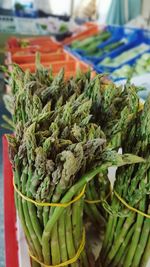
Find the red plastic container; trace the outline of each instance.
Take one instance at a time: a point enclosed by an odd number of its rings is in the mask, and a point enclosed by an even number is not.
[[[13,54],[17,54],[15,53],[19,54],[21,51],[21,54],[31,53],[34,54],[38,51],[38,52],[45,53],[52,53],[62,49],[61,46],[62,45],[57,45],[53,44],[51,45],[46,43],[45,45],[36,45],[23,48],[18,47],[12,48],[8,48],[8,52],[9,51]]]
[[[20,38],[13,37],[9,39],[7,43],[7,50],[11,52],[13,54],[19,52],[26,53],[24,54],[31,52],[29,53],[34,53],[37,51],[41,52],[42,53],[48,53],[55,52],[59,49],[61,48],[61,44],[57,42],[56,42],[49,37],[44,37],[30,38],[18,39]]]
[[[70,77],[74,77],[76,74],[76,72],[78,68],[80,69],[84,72],[88,71],[89,68],[92,68],[90,66],[86,64],[81,62],[81,61],[76,60],[76,62],[74,70],[69,70],[68,72],[68,68],[65,72],[65,79],[69,79]],[[53,74],[54,76],[57,75],[58,72],[54,72],[53,70]],[[92,71],[92,77],[94,77],[95,73],[96,72]]]
[[[51,66],[52,66],[53,72],[59,72],[59,71],[63,66],[66,72],[67,71],[74,71],[76,67],[76,63],[74,59],[66,61],[50,62],[44,62],[43,65],[44,66],[48,68]],[[20,64],[20,67],[25,71],[27,69],[28,69],[32,72],[35,72],[35,64],[33,63],[29,63],[31,64]]]
[[[61,52],[53,53],[49,53],[45,54],[41,53],[40,55],[41,61],[41,63],[47,62],[64,61],[68,60],[72,58],[72,56],[67,53],[66,53],[62,51]],[[34,63],[35,61],[35,55],[31,54],[30,55],[18,56],[14,55],[10,56],[10,62],[14,62],[18,64],[23,64]]]
[[[26,37],[28,38],[19,38],[13,37],[9,38],[7,42],[7,46],[11,49],[12,48],[21,48],[21,44],[24,43],[26,43],[27,46],[40,45],[45,45],[43,44],[48,43],[50,45],[54,45],[52,44],[56,45],[59,44],[59,43],[51,39],[50,37],[46,36],[44,37],[40,37],[30,38]]]
[[[3,162],[4,182],[4,225],[5,245],[5,266],[8,267],[19,267],[18,258],[18,245],[16,231],[16,214],[14,200],[13,177],[12,170],[12,169],[8,156],[8,146],[7,141],[5,136],[3,136]]]
[[[30,38],[23,38],[24,41],[29,42],[29,45],[44,45],[46,41],[47,42],[52,44],[59,44],[57,42],[53,40],[49,37],[45,36],[46,37],[42,37]]]

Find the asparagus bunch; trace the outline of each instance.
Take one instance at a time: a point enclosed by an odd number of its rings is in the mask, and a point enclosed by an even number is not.
[[[94,87],[99,90],[100,85],[104,88],[103,76],[99,75],[95,80],[91,80],[91,76],[90,72],[83,73],[78,69],[76,76],[67,81],[64,80],[64,71],[63,68],[55,79],[52,74],[52,70],[46,70],[40,63],[37,57],[37,69],[35,74],[32,74],[27,71],[25,73],[20,69],[18,65],[14,65],[10,80],[10,85],[12,89],[12,96],[6,96],[5,100],[6,106],[11,113],[13,117],[13,121],[14,125],[21,116],[19,106],[16,106],[14,113],[12,108],[14,105],[14,100],[15,96],[17,99],[21,98],[28,102],[28,106],[26,108],[26,115],[22,115],[21,123],[25,123],[26,121],[30,120],[32,116],[37,114],[37,109],[41,112],[41,103],[36,104],[36,101],[38,101],[37,96],[41,98],[42,104],[44,107],[45,111],[55,111],[60,107],[65,104],[68,99],[75,94],[79,96],[83,93],[85,98],[92,99],[90,95],[87,92]],[[93,182],[95,189],[91,196],[91,192],[87,188],[87,192],[89,191],[89,193],[86,198],[89,199],[96,199],[105,198],[109,193],[110,187],[110,183],[107,176],[107,171],[105,176],[98,175],[97,182]],[[105,225],[105,220],[102,216],[106,217],[106,213],[100,202],[99,204],[85,205],[87,206],[86,210],[88,214],[93,220],[99,224],[99,219],[101,219],[102,224]],[[94,138],[94,123],[89,132],[90,139]],[[96,122],[92,113],[92,111],[87,121],[91,119]],[[26,88],[27,94],[25,97],[23,92],[20,88]],[[105,134],[101,130],[101,135],[105,140]],[[91,105],[95,105],[94,99],[93,99]],[[20,92],[22,92],[22,96],[20,96]],[[34,103],[33,108],[32,107],[32,102]],[[20,79],[16,79],[17,76]]]
[[[131,211],[121,203],[114,194],[111,207],[119,212],[123,210],[127,213],[127,217],[115,217],[111,215],[109,217],[101,254],[103,266],[119,266],[127,267],[131,266],[138,267],[144,267],[146,266],[150,256],[149,252],[150,236],[150,220],[142,215],[138,213]],[[149,178],[150,176],[150,154],[149,150],[150,140],[150,96],[145,103],[143,111],[139,112],[135,118],[130,122],[125,140],[122,145],[123,153],[128,152],[141,156],[145,158],[145,162],[133,165],[125,168],[123,167],[118,168],[114,188],[119,195],[131,206],[149,215],[150,204],[149,200],[150,182]]]
[[[105,135],[100,126],[96,124],[94,112],[93,99],[88,97],[87,93],[89,85],[97,83],[97,79],[90,81],[89,72],[85,75],[78,75],[76,78],[69,81],[64,81],[64,73],[63,69],[54,79],[50,71],[46,70],[40,65],[35,74],[25,73],[17,66],[15,66],[11,81],[13,88],[13,122],[15,126],[15,136],[7,136],[9,144],[10,157],[14,172],[15,185],[22,194],[40,203],[44,202],[65,203],[71,200],[80,193],[84,185],[90,182],[91,179],[100,173],[106,173],[108,166],[130,164],[136,162],[142,162],[141,158],[131,155],[120,155],[115,151],[108,149]],[[74,257],[82,240],[83,224],[84,199],[82,198],[66,208],[58,207],[48,207],[35,205],[25,200],[16,192],[15,199],[17,209],[27,240],[31,252],[41,263],[55,265],[70,259]],[[68,265],[73,267],[78,266],[94,266],[94,261],[86,246],[81,255],[76,262]],[[34,266],[39,265],[33,261]]]
[[[139,100],[137,96],[136,89],[134,86],[126,86],[125,88],[117,87],[111,82],[106,79],[105,75],[98,75],[93,79],[91,79],[90,72],[84,73],[78,70],[76,77],[66,81],[64,79],[64,69],[61,70],[57,77],[53,77],[51,68],[50,70],[43,68],[38,57],[37,58],[37,66],[36,73],[32,74],[27,71],[25,73],[20,69],[18,65],[14,65],[13,71],[11,76],[10,83],[12,90],[12,96],[6,96],[7,107],[13,116],[14,124],[22,117],[21,124],[31,120],[32,116],[35,116],[42,111],[42,106],[46,113],[47,112],[56,110],[66,103],[67,100],[71,97],[83,95],[84,98],[88,98],[91,102],[91,114],[86,119],[101,126],[101,137],[105,139],[107,138],[107,146],[111,148],[117,149],[121,146],[129,121],[136,113],[139,107]],[[110,202],[110,184],[106,170],[105,174],[98,174],[96,178],[88,186],[86,190],[87,194],[86,198],[89,200],[102,200],[108,197],[108,202]],[[85,210],[91,220],[98,224],[98,226],[100,221],[102,226],[104,227],[107,216],[101,202],[96,204],[86,204]],[[14,97],[16,97],[19,102],[21,97],[23,102],[25,100],[28,104],[26,108],[26,114],[20,115],[20,109],[17,105],[14,112],[12,108],[14,104]],[[94,123],[89,132],[90,139],[94,138]],[[25,97],[23,91],[19,88],[23,88],[27,91]],[[38,98],[39,97],[42,103],[41,104]],[[19,80],[15,78],[19,76]],[[32,108],[32,102],[34,103]],[[21,91],[22,97],[20,94]]]
[[[130,122],[136,115],[138,111],[140,106],[139,102],[139,98],[137,94],[137,89],[135,86],[127,85],[124,88],[120,87],[116,87],[112,82],[108,82],[97,77],[92,81],[86,90],[86,94],[92,101],[92,108],[93,120],[99,125],[101,125],[101,127],[106,136],[107,142],[107,147],[117,150],[121,147],[126,137],[126,133]],[[110,184],[107,171],[105,172],[107,173],[98,175],[97,179],[94,179],[89,185],[87,189],[87,198],[91,200],[100,199],[102,203],[92,204],[87,204],[85,209],[92,221],[94,221],[99,227],[99,221],[102,221],[103,228],[105,227],[105,221],[107,220],[108,214],[103,208],[102,202],[107,199],[108,204],[111,200],[109,192],[110,192]],[[102,220],[101,216],[102,214],[103,220]],[[101,192],[105,192],[104,194]]]
[[[100,137],[100,131],[99,127],[88,124],[87,118],[89,115],[90,105],[90,101],[81,96],[75,100],[76,96],[72,97],[65,105],[55,112],[51,111],[45,111],[45,105],[40,113],[36,108],[37,114],[35,118],[34,109],[35,102],[29,97],[27,87],[25,91],[20,93],[16,100],[15,112],[16,132],[14,137],[8,136],[10,147],[10,153],[14,169],[15,184],[22,193],[39,202],[61,202],[68,192],[69,196],[66,201],[70,200],[79,193],[83,186],[82,184],[76,190],[72,188],[75,183],[90,166],[94,166],[96,157],[102,152],[105,145],[105,140]],[[83,199],[65,209],[61,208],[47,207],[39,207],[25,201],[16,194],[16,204],[32,254],[36,256],[42,263],[55,265],[74,257],[82,238],[83,224],[82,220],[83,206]],[[89,260],[85,255],[83,259],[83,266],[90,266]],[[40,99],[36,96],[36,106],[41,108]],[[90,129],[93,129],[94,139],[89,138]],[[78,266],[81,264],[81,260],[72,266]],[[24,97],[28,97],[28,101],[24,101]],[[31,117],[29,121],[29,113]]]

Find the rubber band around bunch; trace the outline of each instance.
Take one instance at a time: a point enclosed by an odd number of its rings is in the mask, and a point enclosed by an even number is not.
[[[29,252],[29,256],[36,262],[40,264],[41,266],[46,267],[62,267],[75,263],[79,258],[85,246],[85,229],[83,229],[82,239],[78,250],[77,251],[77,252],[74,257],[66,261],[56,265],[49,265],[45,264],[37,259],[36,257],[32,255],[30,251],[27,252]]]
[[[109,192],[104,199],[92,200],[85,199],[85,202],[89,204],[96,204],[101,203],[109,198],[109,196],[113,195],[112,194],[112,190],[110,186],[110,191]]]
[[[113,193],[110,191],[105,198],[105,199],[91,200],[85,199],[85,202],[89,204],[97,204],[103,202],[103,201],[108,199],[108,197]]]
[[[121,203],[125,205],[123,206],[125,206],[130,210],[139,214],[145,217],[150,219],[150,214],[147,214],[129,205],[115,190],[114,191],[115,196],[119,199],[117,200],[120,200]]]
[[[86,186],[85,184],[81,192],[72,200],[66,203],[56,203],[42,202],[38,202],[26,196],[19,191],[15,184],[14,178],[13,180],[13,185],[15,190],[18,194],[19,195],[25,200],[37,206],[46,207],[50,206],[53,207],[61,207],[65,208],[76,202],[84,195],[86,187]]]

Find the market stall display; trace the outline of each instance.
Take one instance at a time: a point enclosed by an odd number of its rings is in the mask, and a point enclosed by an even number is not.
[[[83,39],[85,40],[77,40],[73,41],[70,45],[66,46],[66,49],[79,58],[89,64],[94,68],[96,72],[101,73],[108,73],[113,80],[116,80],[125,78],[129,78],[133,75],[149,72],[149,63],[148,59],[143,58],[148,57],[150,50],[150,42],[149,31],[144,31],[137,29],[132,29],[128,27],[112,26],[108,26],[100,30],[102,31],[94,35]],[[146,68],[144,65],[143,59],[145,60]],[[137,61],[137,66],[135,65]],[[139,59],[141,56],[141,60]]]
[[[53,39],[49,37],[26,38],[22,39],[23,38],[17,38],[13,37],[8,40],[6,48],[7,52],[6,53],[5,63],[9,66],[9,70],[11,71],[13,63],[17,63],[24,70],[28,69],[32,72],[35,72],[36,65],[35,67],[36,52],[40,52],[40,59],[42,64],[46,67],[51,66],[53,70],[53,74],[56,75],[59,71],[62,66],[65,70],[65,77],[67,78],[71,76],[76,72],[78,68],[86,72],[90,67],[76,58],[71,54],[65,51],[60,43],[57,42]]]
[[[4,137],[4,149],[9,155],[13,176],[11,180],[11,190],[15,197],[15,205],[25,236],[32,267],[48,266],[95,267],[105,266],[120,267],[147,267],[150,256],[149,251],[150,236],[149,191],[150,187],[149,176],[149,152],[150,96],[143,105],[139,96],[140,88],[128,83],[123,86],[117,85],[103,72],[108,71],[113,79],[118,79],[150,71],[149,66],[150,62],[149,51],[150,40],[148,35],[141,31],[107,26],[100,30],[91,23],[91,29],[89,33],[73,36],[67,40],[68,44],[64,49],[62,44],[49,37],[27,38],[12,38],[7,42],[6,67],[1,68],[7,73],[5,77],[10,90],[4,97],[5,106],[11,114],[11,119],[4,115],[5,127],[10,129],[15,133],[11,135],[6,135],[7,141]],[[114,185],[112,184],[110,170],[113,165],[117,168]],[[98,252],[96,255],[93,247],[94,241],[98,242]],[[95,238],[94,233],[90,239],[91,231],[97,233]],[[92,68],[100,72],[97,76]],[[140,41],[136,38],[140,36]]]
[[[35,54],[38,50],[41,54],[41,62],[47,66],[46,62],[48,63],[55,63],[55,61],[65,61],[62,58],[67,56],[60,55],[60,60],[59,59],[58,53],[63,54],[65,53],[63,47],[64,43],[67,51],[79,60],[91,65],[96,72],[100,73],[107,72],[113,80],[128,78],[137,74],[149,72],[149,60],[144,58],[148,56],[150,44],[149,32],[136,29],[132,29],[127,27],[112,26],[100,27],[95,23],[86,23],[87,29],[81,33],[75,34],[71,37],[60,43],[55,41],[54,38],[47,37],[29,38],[20,39],[12,38],[8,41],[7,49],[11,52],[8,55],[8,62],[15,62],[19,64],[24,68],[28,67],[34,72],[34,66]],[[74,70],[70,70],[71,74],[76,68],[75,66]],[[145,60],[146,67],[144,64],[143,59]],[[24,66],[29,63],[29,65]],[[57,54],[55,58],[55,54]]]
[[[96,64],[108,54],[114,50],[118,49],[116,48],[121,48],[122,51],[126,44],[128,44],[134,42],[137,36],[136,31],[133,30],[129,28],[116,27],[112,26],[103,27],[102,31],[97,32],[97,34],[85,39],[84,40],[79,42],[78,40],[75,41],[70,44],[70,49],[71,47],[72,52],[75,52],[81,56],[86,59],[89,59],[90,62]],[[89,44],[93,49],[91,50],[90,46],[88,50],[88,48]],[[87,54],[90,53],[91,51],[91,54]]]

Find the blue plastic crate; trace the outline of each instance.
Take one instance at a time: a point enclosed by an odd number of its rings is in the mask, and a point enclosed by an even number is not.
[[[124,76],[120,77],[116,77],[114,76],[112,71],[110,72],[106,69],[100,66],[98,69],[97,66],[94,66],[95,71],[99,73],[104,73],[108,72],[109,74],[110,79],[112,79],[114,81],[118,81],[127,79],[128,78]],[[132,67],[133,67],[136,62],[139,58],[141,58],[142,55],[146,53],[150,53],[150,49],[146,52],[144,52],[139,55],[133,59],[123,64],[122,63],[121,69],[123,66],[128,65]],[[118,70],[120,69],[120,68],[118,68],[113,71]]]
[[[138,38],[133,41],[135,42],[132,42],[124,46],[124,49],[117,49],[117,51],[113,51],[106,57],[110,57],[110,58],[115,60],[116,57],[120,55],[124,52],[141,44],[144,43],[148,45],[150,45],[150,38],[148,37],[148,33],[147,31],[145,36],[145,31],[138,30]],[[95,66],[95,68],[98,72],[102,70],[105,72],[109,72],[110,73],[121,67],[126,64],[130,64],[129,65],[135,62],[135,60],[145,52],[141,53],[138,54],[138,55],[127,61],[126,61],[115,67],[116,66],[106,66],[101,63],[101,62]],[[149,50],[148,48],[147,51]]]
[[[141,58],[141,56],[145,54],[145,53],[149,53],[150,55],[150,49],[146,52],[144,52],[133,59],[125,63],[121,66],[121,68],[126,65],[128,65],[132,67],[135,65],[137,60]],[[127,79],[128,78],[124,76],[122,77],[117,77],[113,76],[113,72],[110,76],[112,80],[113,78],[114,81],[118,81],[123,79]]]
[[[112,33],[112,37],[108,40],[104,42],[97,47],[102,48],[109,44],[114,42],[115,41],[119,40],[125,37],[126,38],[130,39],[128,40],[133,40],[131,39],[135,38],[136,34],[138,31],[132,28],[119,26],[109,26],[111,25],[107,26],[107,30],[111,32]]]
[[[82,57],[86,57],[86,52],[84,50],[80,49],[76,49],[72,48],[69,46],[72,51],[78,54]],[[105,28],[104,26],[103,31],[108,30],[110,29],[108,28],[109,26],[106,27]],[[92,36],[88,36],[87,39],[91,37],[92,37]],[[99,34],[101,35],[101,31]],[[98,35],[96,34],[92,35],[95,36],[93,35]],[[111,32],[111,31],[110,30],[110,32]]]
[[[97,64],[101,61],[106,57],[112,57],[113,55],[116,56],[118,55],[127,49],[133,46],[134,46],[134,43],[135,45],[138,38],[138,32],[137,30],[132,32],[130,33],[132,34],[127,35],[123,34],[121,38],[119,35],[119,38],[112,38],[112,40],[110,40],[109,44],[113,43],[122,39],[127,39],[127,43],[113,50],[114,51],[104,53],[104,55],[103,56],[98,58],[95,60],[95,64]]]
[[[108,39],[110,40],[105,41],[96,47],[99,48],[104,48],[105,46],[118,41],[124,38],[126,38],[130,44],[131,43],[134,42],[137,38],[137,34],[138,30],[133,29],[129,28],[125,28],[120,26],[108,26],[104,29],[110,31],[112,35],[113,36]],[[73,52],[74,52],[79,55],[81,59],[85,61],[86,60],[94,65],[98,63],[100,61],[105,57],[112,53],[113,52],[107,52],[103,54],[103,55],[99,57],[95,56],[90,56],[86,55],[86,52],[81,49],[73,49],[71,48]],[[115,49],[114,50],[114,51],[119,53],[120,49],[123,50],[124,50],[124,45],[122,45],[122,46]]]
[[[108,40],[99,45],[98,48],[101,49],[105,48],[108,45],[112,44],[116,42],[121,41],[121,39],[126,39],[128,44],[130,44],[134,42],[137,39],[138,31],[134,29],[121,27],[122,26],[108,26],[107,29],[112,33],[112,37]],[[112,52],[106,52],[101,56],[99,57],[87,56],[86,55],[87,59],[91,60],[94,64],[96,64],[102,60],[107,56],[111,55]],[[124,44],[119,47],[114,49],[113,52],[119,53],[119,51],[123,51],[124,50],[124,46],[128,45],[126,44]]]
[[[90,56],[86,56],[84,52],[84,51],[77,49],[72,49],[72,48],[68,46],[64,47],[75,56],[79,58],[81,60],[91,65],[96,72],[101,73],[109,73],[111,78],[114,80],[120,80],[125,78],[123,77],[119,78],[115,78],[111,76],[112,72],[127,64],[131,66],[133,66],[136,60],[145,52],[141,53],[134,57],[130,60],[124,62],[116,67],[112,67],[102,66],[101,61],[106,57],[114,58],[129,49],[137,46],[143,43],[150,45],[150,31],[148,30],[135,29],[127,27],[117,26],[108,26],[104,29],[111,31],[112,35],[112,37],[108,40],[102,43],[97,47],[102,48],[103,48],[107,45],[117,41],[121,39],[126,38],[128,42],[128,43],[117,48],[111,52],[103,54],[103,56],[98,58],[96,57]],[[150,51],[149,49],[147,52]]]
[[[145,43],[150,45],[150,40],[149,38],[145,36],[144,32],[141,31],[141,30],[137,30],[139,31],[136,31],[134,37],[131,38],[129,35],[128,39],[129,37],[129,43],[125,45],[124,46],[117,49],[118,50],[113,51],[108,55],[112,58],[114,58],[126,50],[127,50],[138,45],[142,43]]]

